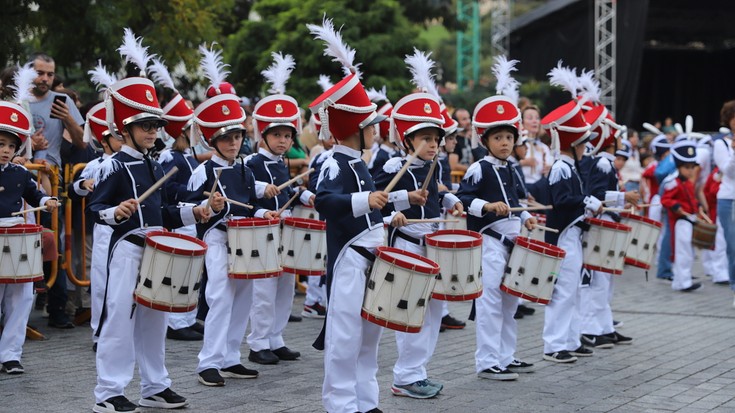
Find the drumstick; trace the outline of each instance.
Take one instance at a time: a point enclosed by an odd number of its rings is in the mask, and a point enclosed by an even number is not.
[[[42,211],[47,209],[46,205],[19,211],[11,213],[11,216],[16,216],[31,212]]]
[[[510,212],[531,211],[542,210],[553,209],[553,206],[549,205],[540,205],[540,206],[518,207],[513,207],[509,208]]]
[[[427,176],[422,186],[422,191],[426,190],[431,179],[433,179],[433,174],[436,166],[438,162],[438,156],[437,154],[434,158]]]
[[[170,178],[179,170],[175,165],[171,170],[160,179],[156,182],[147,190],[141,195],[136,200],[139,205],[141,203],[151,195]],[[116,220],[122,220],[122,216],[116,216]]]
[[[659,206],[662,204],[654,204],[648,203],[650,204],[638,204],[633,206],[637,208],[642,208],[654,206]]]
[[[418,147],[413,154],[409,155],[405,163],[401,169],[400,169],[396,175],[390,182],[383,191],[387,193],[391,192],[391,191],[399,181],[402,176],[407,170],[413,161],[417,158],[417,154],[422,150],[426,143],[427,142],[422,140]]]
[[[298,180],[303,177],[310,174],[310,173],[314,171],[314,168],[309,168],[306,172],[302,173],[291,179],[278,186],[277,188],[279,191],[282,190]]]
[[[297,191],[277,212],[279,215],[298,197],[299,193]]]
[[[234,200],[228,198],[224,198],[225,202],[232,203],[230,204],[236,205],[250,209],[251,209],[255,208],[251,205]],[[210,192],[205,191],[204,194],[205,196],[209,196]]]
[[[552,232],[555,233],[559,233],[559,230],[549,227],[537,224],[536,224],[534,228],[534,229],[538,229],[544,231]]]
[[[632,206],[630,209],[620,208],[613,208],[606,207],[602,208],[603,212],[623,212],[634,213],[634,209]]]
[[[211,190],[209,193],[208,199],[206,205],[208,208],[211,203],[219,181],[222,169],[218,169],[215,173],[216,176]]]
[[[712,225],[713,223],[713,221],[705,214],[701,214],[701,215],[703,218],[707,223]]]
[[[448,223],[456,223],[460,221],[458,220],[454,219],[407,219],[406,221],[409,223],[443,223],[441,222]]]

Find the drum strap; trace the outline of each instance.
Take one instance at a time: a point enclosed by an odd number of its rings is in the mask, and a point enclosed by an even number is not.
[[[579,221],[574,224],[574,225],[578,227],[584,232],[586,232],[590,230],[590,225],[587,223],[583,221]]]
[[[376,255],[371,252],[371,251],[364,247],[352,245],[350,245],[351,250],[352,249],[372,264],[376,259]]]
[[[514,244],[511,240],[506,237],[498,232],[493,230],[489,228],[482,229],[482,233],[490,236],[501,241],[501,243],[509,249],[509,250],[513,248]]]
[[[426,240],[413,237],[397,229],[394,232],[395,236],[397,236],[407,241],[418,245],[423,246],[425,245],[425,241]]]
[[[126,241],[127,241],[139,247],[144,248],[145,246],[145,241],[144,237],[137,235],[131,234],[122,239]]]

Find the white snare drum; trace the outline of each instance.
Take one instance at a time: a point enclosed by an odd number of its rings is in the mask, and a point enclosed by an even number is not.
[[[43,227],[35,224],[20,224],[9,227],[0,227],[0,241],[2,248],[0,255],[0,284],[8,284],[43,281],[43,269],[41,239]]]
[[[662,224],[652,219],[629,213],[621,213],[622,223],[631,227],[631,239],[626,251],[625,264],[648,270],[651,266],[655,255],[655,247],[661,231]]]
[[[427,258],[439,264],[440,270],[431,298],[449,301],[463,301],[475,299],[482,295],[481,267],[482,255],[482,236],[478,232],[463,230],[440,230],[425,236]]]
[[[187,312],[196,308],[199,294],[200,278],[204,264],[205,255],[208,245],[199,239],[182,234],[163,231],[151,231],[146,236],[138,283],[134,295],[137,303],[157,310],[171,312]]]
[[[281,245],[280,238],[280,220],[276,219],[271,220],[256,218],[231,219],[227,223],[228,249],[229,253],[228,266],[228,278],[243,279],[255,279],[276,277],[282,274],[280,250]]]
[[[298,218],[311,219],[318,220],[320,216],[313,206],[308,205],[304,205],[299,203],[292,209],[292,216]]]
[[[562,261],[566,254],[564,250],[548,243],[524,237],[517,237],[504,274],[500,289],[509,294],[537,303],[546,304],[550,303]]]
[[[421,330],[427,305],[434,287],[439,269],[438,264],[426,258],[410,252],[390,247],[377,247],[376,252],[376,259],[374,263],[368,280],[362,307],[361,316],[365,319],[378,325],[402,332],[415,333]]]
[[[622,275],[625,262],[625,255],[628,248],[631,231],[630,226],[610,221],[594,218],[588,218],[584,221],[590,225],[590,230],[585,233],[582,244],[583,250],[583,267],[590,270],[603,272],[618,275]]]
[[[282,264],[284,272],[307,276],[320,276],[326,274],[326,253],[327,249],[326,234],[326,223],[318,220],[290,217],[286,217],[284,221],[282,236],[283,245],[282,252]]]
[[[522,226],[520,236],[527,237],[535,240],[544,242],[545,236],[545,231],[538,229],[533,230],[529,230],[524,226]],[[542,214],[536,214],[532,213],[532,216],[536,218],[539,225],[546,226],[546,216]]]
[[[450,230],[467,230],[467,212],[463,212],[461,216],[455,216],[450,213],[445,214],[445,219],[450,220],[458,220],[458,222],[446,222],[444,228]]]

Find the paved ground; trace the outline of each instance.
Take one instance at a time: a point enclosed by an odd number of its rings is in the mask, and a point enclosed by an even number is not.
[[[442,332],[433,360],[429,366],[430,376],[445,383],[445,389],[438,398],[418,401],[390,395],[391,369],[396,357],[394,335],[386,329],[381,343],[379,380],[381,387],[381,408],[387,412],[574,412],[735,412],[735,310],[732,306],[733,295],[729,288],[713,285],[701,276],[706,285],[703,290],[689,294],[672,292],[668,282],[653,278],[647,282],[642,271],[630,270],[616,280],[615,319],[625,322],[620,331],[635,338],[634,345],[597,351],[595,356],[570,365],[560,365],[542,361],[543,306],[535,306],[538,314],[519,320],[518,357],[537,364],[537,371],[512,382],[498,382],[476,378],[474,371],[474,324],[470,322],[465,330]],[[255,380],[228,380],[224,388],[208,388],[198,384],[194,372],[199,343],[168,341],[167,364],[176,390],[190,399],[190,412],[321,412],[322,354],[309,347],[321,324],[321,320],[305,320],[300,323],[291,323],[286,333],[287,345],[302,352],[302,360],[268,367],[258,366],[262,376]],[[0,374],[0,412],[90,412],[92,407],[95,369],[88,325],[64,331],[47,328],[40,312],[34,311],[30,321],[48,335],[48,341],[27,341],[23,361],[27,373],[18,377]],[[469,303],[452,303],[450,308],[455,316],[467,318]],[[137,380],[129,385],[127,395],[134,401],[140,396]],[[297,313],[304,297],[297,297],[293,312]],[[252,366],[246,359],[248,348],[243,345],[245,365]]]

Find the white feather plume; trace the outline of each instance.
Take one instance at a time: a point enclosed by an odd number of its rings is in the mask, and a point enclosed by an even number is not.
[[[36,71],[31,66],[31,61],[23,66],[19,66],[13,77],[14,88],[14,100],[18,103],[31,100],[32,95],[31,90],[33,86],[33,81],[38,75]]]
[[[369,99],[373,102],[388,102],[387,91],[386,86],[383,86],[380,90],[374,89],[376,88],[371,88],[366,91]]]
[[[495,76],[497,80],[496,85],[496,94],[504,95],[517,104],[519,97],[519,91],[520,83],[512,77],[512,72],[517,71],[515,65],[520,62],[517,60],[509,60],[503,55],[495,56],[495,63],[492,68],[492,72]]]
[[[645,121],[642,125],[646,130],[657,135],[662,135],[663,133],[660,129],[655,127],[655,126],[650,123],[646,122]]]
[[[149,74],[154,82],[173,91],[177,91],[174,81],[168,69],[162,61],[156,58],[154,58],[151,65],[148,69]]]
[[[268,92],[275,94],[284,94],[286,90],[286,83],[288,82],[290,75],[296,66],[294,58],[289,54],[284,55],[279,52],[272,52],[273,62],[267,69],[262,71],[261,73],[270,85]]]
[[[432,71],[436,63],[430,58],[431,52],[426,53],[414,48],[414,55],[407,55],[404,60],[408,67],[412,75],[412,82],[415,86],[423,91],[432,95],[440,99],[438,91],[434,82]]]
[[[560,60],[555,68],[552,69],[548,74],[550,84],[554,86],[560,87],[570,93],[574,99],[577,97],[578,86],[578,82],[576,74],[576,69],[570,69],[569,67],[563,66],[563,62]]]
[[[123,43],[117,50],[126,61],[126,62],[135,64],[139,68],[141,76],[145,76],[145,72],[150,59],[155,56],[147,53],[148,47],[142,46],[142,37],[136,37],[130,28],[125,28],[124,31]]]
[[[601,89],[599,81],[594,77],[594,72],[590,70],[591,71],[583,71],[578,78],[578,83],[581,93],[583,100],[594,103],[599,103],[601,96]]]
[[[118,80],[113,74],[109,73],[106,69],[102,64],[101,60],[98,60],[97,66],[93,69],[87,72],[90,76],[91,82],[96,85],[97,90],[104,90],[108,88]]]
[[[326,91],[328,90],[334,86],[330,78],[326,75],[321,74],[323,75],[319,75],[319,77],[317,81],[318,85],[324,90],[322,91]]]
[[[211,85],[217,87],[224,82],[227,76],[230,72],[226,70],[229,65],[223,63],[222,54],[221,50],[214,51],[214,46],[217,43],[213,43],[210,49],[207,49],[205,45],[199,45],[199,51],[202,56],[202,59],[200,63],[200,67],[204,73],[205,77],[209,80]]]
[[[685,119],[685,133],[690,134],[693,132],[693,118],[691,115],[687,115]]]
[[[307,27],[315,39],[324,41],[326,46],[323,54],[326,56],[331,56],[333,61],[341,63],[346,76],[352,73],[357,73],[359,78],[361,74],[358,71],[358,65],[354,65],[355,50],[345,44],[343,40],[340,32],[335,29],[332,19],[327,18],[325,13],[321,26],[313,24],[307,24]]]
[[[674,124],[674,127],[678,134],[684,134],[684,130],[681,124],[677,122],[677,123]]]

